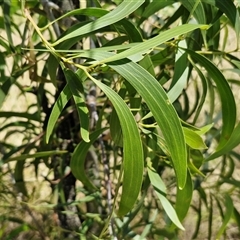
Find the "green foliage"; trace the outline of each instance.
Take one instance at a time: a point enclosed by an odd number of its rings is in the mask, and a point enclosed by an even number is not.
[[[2,33],[0,39],[0,123],[1,137],[0,142],[1,170],[0,208],[4,209],[0,223],[0,239],[12,239],[17,237],[28,238],[37,232],[40,239],[63,239],[66,234],[73,234],[76,239],[164,239],[205,239],[236,238],[240,233],[239,226],[240,220],[238,201],[240,182],[237,173],[239,156],[240,129],[238,108],[239,98],[238,94],[240,61],[239,56],[239,3],[229,0],[206,0],[162,1],[156,0],[88,1],[79,8],[70,10],[58,18],[53,9],[46,13],[39,1],[13,1],[3,0],[1,4],[0,29]],[[54,209],[58,214],[78,216],[82,223],[72,229],[59,225],[59,218],[50,224]],[[70,202],[66,198],[64,180],[71,172],[81,184],[76,184],[77,198]],[[24,99],[24,109],[9,107],[9,100]],[[69,124],[67,132],[59,131],[61,124],[73,114],[74,123]],[[41,191],[47,191],[46,182],[52,187],[47,197],[41,198]],[[27,179],[33,173],[36,182],[30,184]],[[19,216],[14,215],[13,209],[18,209]],[[69,26],[64,25],[64,20],[72,22]],[[72,149],[62,147],[72,143]],[[55,14],[55,20],[48,15]],[[71,136],[64,139],[64,133]],[[214,221],[221,222],[215,226]],[[61,71],[64,79],[60,79]],[[25,209],[24,217],[20,217]]]

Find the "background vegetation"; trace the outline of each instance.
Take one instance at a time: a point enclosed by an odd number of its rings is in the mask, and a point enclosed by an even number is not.
[[[240,131],[238,106],[239,102],[239,76],[240,72],[239,45],[239,1],[223,0],[184,0],[174,1],[144,0],[40,1],[26,1],[2,0],[0,22],[0,107],[0,168],[0,239],[9,239],[240,239],[239,185]]]

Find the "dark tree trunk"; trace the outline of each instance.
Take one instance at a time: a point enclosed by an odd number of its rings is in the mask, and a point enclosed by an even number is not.
[[[74,112],[64,116],[64,118],[57,127],[56,132],[57,140],[59,141],[55,147],[61,150],[66,150],[69,152],[61,156],[54,156],[52,160],[54,167],[54,175],[56,180],[58,179],[60,180],[57,186],[58,190],[58,204],[57,211],[61,227],[65,229],[70,231],[72,233],[65,232],[64,235],[65,238],[74,238],[74,232],[79,230],[81,224],[78,212],[79,212],[76,205],[70,205],[75,201],[76,195],[76,179],[71,172],[69,167],[70,163],[71,155],[74,149],[74,145],[76,145],[80,140],[77,135],[79,127],[79,125],[74,117]],[[61,83],[56,94],[56,99],[62,90],[66,83],[66,80],[63,73],[59,67],[58,79]],[[71,101],[70,101],[66,108],[71,105]]]
[[[63,119],[58,125],[56,131],[56,140],[53,144],[53,149],[63,150],[67,150],[68,153],[60,156],[56,156],[52,157],[51,163],[54,170],[54,180],[53,182],[58,184],[52,185],[53,191],[58,191],[58,205],[55,209],[58,215],[59,221],[60,226],[64,229],[63,234],[64,239],[79,239],[79,237],[76,233],[80,229],[81,225],[79,211],[76,205],[70,204],[75,201],[76,197],[76,179],[71,172],[69,167],[70,163],[71,155],[74,149],[74,146],[79,143],[80,140],[78,136],[79,128],[79,124],[74,116],[75,112],[71,112],[66,114]],[[58,5],[63,13],[74,9],[79,7],[79,0],[53,0],[52,2]],[[63,72],[59,66],[57,78],[58,86],[55,97],[56,100],[66,84],[66,80]],[[71,19],[65,19],[62,23],[68,28],[72,23]],[[70,100],[66,108],[67,108],[71,105],[73,105]],[[58,33],[55,34],[59,35]]]

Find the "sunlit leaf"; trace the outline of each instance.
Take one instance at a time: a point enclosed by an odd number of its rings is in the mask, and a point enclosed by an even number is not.
[[[160,127],[166,142],[167,147],[170,153],[175,172],[176,172],[177,182],[180,188],[184,187],[186,179],[187,169],[187,158],[185,141],[181,124],[176,112],[169,100],[165,92],[162,87],[152,75],[144,69],[137,64],[126,60],[122,60],[109,64],[109,65],[126,79],[138,92],[143,98],[146,102],[157,122]],[[110,53],[96,53],[90,57],[95,58],[100,60],[110,56]]]
[[[194,131],[188,128],[184,128],[186,127],[183,128],[186,141],[187,145],[189,145],[191,148],[196,149],[207,149],[207,147],[201,137]]]
[[[68,39],[72,38],[91,32],[109,25],[117,22],[124,18],[133,12],[140,6],[143,4],[144,0],[132,1],[124,0],[119,6],[112,11],[91,23],[87,24],[80,28],[66,35],[55,42],[54,45],[56,45]]]
[[[179,97],[183,90],[186,86],[188,78],[189,71],[187,59],[187,55],[182,49],[178,48],[175,59],[175,69],[174,74],[171,85],[169,92],[168,90],[168,95],[169,99],[172,103]],[[179,42],[179,46],[184,48],[187,46],[185,40],[183,40]]]
[[[166,213],[173,223],[179,228],[183,230],[184,230],[184,228],[180,222],[175,210],[174,209],[170,202],[167,200],[166,195],[166,189],[165,185],[160,177],[156,171],[152,168],[151,163],[152,162],[148,161],[148,166],[147,171],[148,169],[148,175],[150,179],[150,181],[153,187],[154,187],[155,193],[158,197]]]
[[[144,42],[138,44],[138,45],[131,48],[115,55],[107,58],[101,61],[102,62],[104,63],[116,61],[124,58],[128,58],[133,55],[138,54],[144,54],[153,48],[171,39],[187,33],[199,28],[203,28],[204,29],[208,27],[207,25],[187,24],[183,25],[176,27],[168,30],[162,33],[157,36],[150,39]]]
[[[132,114],[126,104],[119,95],[110,88],[104,84],[99,81],[92,79],[97,86],[106,94],[112,103],[117,113],[122,130],[123,138],[123,154],[124,158],[123,163],[123,185],[122,194],[119,206],[118,215],[122,216],[129,212],[132,208],[138,197],[141,188],[143,176],[143,150],[140,135],[136,123]]]

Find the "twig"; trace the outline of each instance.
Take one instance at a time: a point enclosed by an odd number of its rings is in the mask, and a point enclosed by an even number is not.
[[[40,0],[41,3],[43,7],[45,12],[46,12],[47,16],[50,21],[54,21],[55,19],[54,15],[53,14],[52,9],[54,9],[60,12],[62,10],[59,7],[59,6],[52,2],[47,0]],[[54,22],[53,25],[54,30],[57,37],[57,38],[60,37],[61,33],[59,28],[58,23]]]

